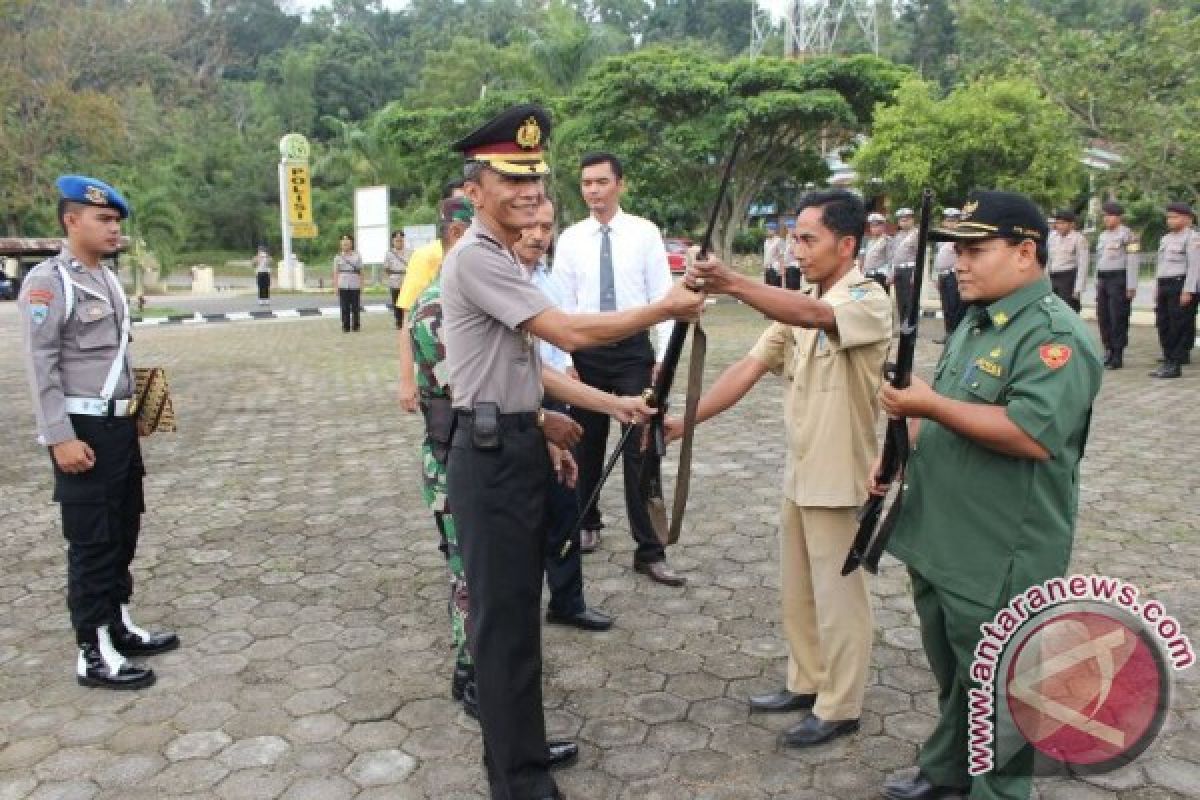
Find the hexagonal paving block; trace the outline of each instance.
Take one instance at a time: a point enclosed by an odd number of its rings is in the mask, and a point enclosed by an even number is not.
[[[387,749],[360,753],[345,771],[347,776],[361,786],[381,786],[401,783],[417,766],[416,759],[399,749]]]

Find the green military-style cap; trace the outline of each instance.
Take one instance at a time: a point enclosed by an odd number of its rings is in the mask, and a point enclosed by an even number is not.
[[[972,192],[963,206],[958,225],[953,228],[937,228],[930,231],[930,239],[936,241],[968,241],[995,238],[1027,238],[1041,243],[1046,240],[1048,231],[1044,215],[1031,199],[1019,193],[991,190]]]

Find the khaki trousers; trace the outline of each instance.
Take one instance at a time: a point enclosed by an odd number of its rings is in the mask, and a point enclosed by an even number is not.
[[[785,499],[782,504],[780,543],[782,621],[789,652],[787,688],[794,693],[818,695],[813,713],[823,720],[848,720],[860,717],[868,673],[873,637],[873,622],[865,574],[861,568],[845,578],[839,573],[857,529],[856,508],[800,507]]]

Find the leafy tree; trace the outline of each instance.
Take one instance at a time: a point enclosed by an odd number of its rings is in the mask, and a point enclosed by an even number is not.
[[[866,185],[878,181],[897,204],[915,204],[923,187],[932,188],[943,203],[957,204],[974,188],[1000,188],[1027,193],[1047,208],[1061,205],[1076,196],[1081,181],[1081,142],[1069,124],[1065,113],[1048,99],[1027,79],[970,83],[939,100],[930,83],[914,80],[900,87],[895,104],[876,111],[874,130],[869,141],[855,154],[852,164]]]

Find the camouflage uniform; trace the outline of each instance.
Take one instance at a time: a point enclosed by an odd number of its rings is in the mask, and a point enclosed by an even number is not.
[[[443,328],[440,280],[435,280],[412,304],[410,332],[421,408],[426,420],[426,434],[422,446],[423,500],[434,514],[441,538],[441,548],[446,558],[450,573],[450,596],[449,607],[452,635],[459,665],[464,666],[472,663],[466,645],[467,634],[468,594],[461,552],[454,520],[447,497],[447,466],[451,391],[449,386]],[[443,418],[434,409],[440,405],[448,412]],[[438,425],[445,425],[444,430],[439,434]]]

